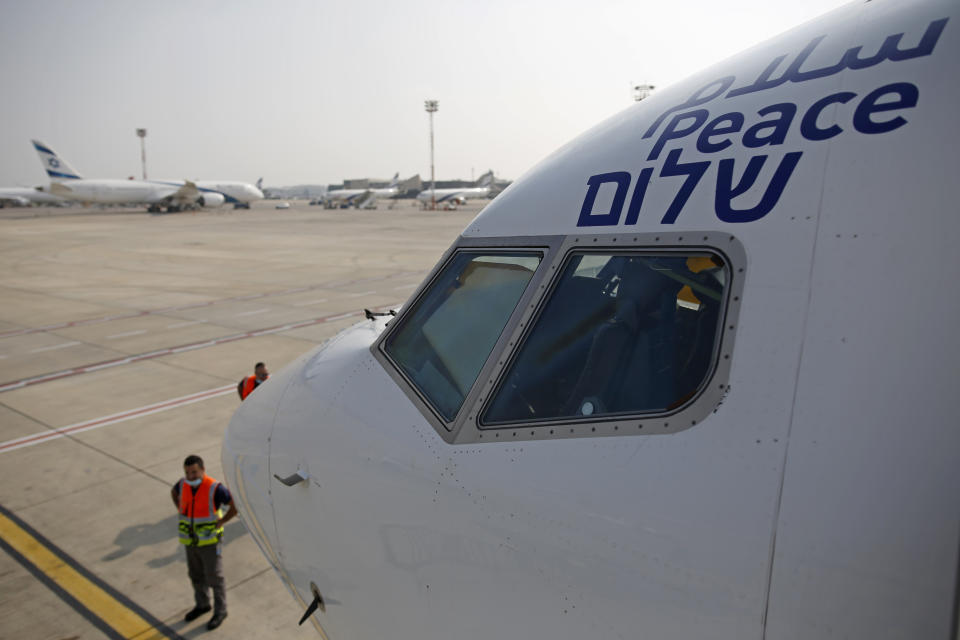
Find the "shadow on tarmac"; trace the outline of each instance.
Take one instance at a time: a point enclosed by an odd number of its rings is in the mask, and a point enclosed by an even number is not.
[[[175,550],[167,556],[153,558],[145,564],[151,568],[161,568],[175,562],[185,563],[184,554],[177,543],[178,533],[178,518],[177,514],[172,515],[157,522],[148,524],[139,524],[124,528],[117,535],[113,543],[117,548],[103,557],[101,561],[110,562],[123,558],[141,547],[167,543],[177,544]],[[244,526],[237,518],[224,526],[223,545],[228,545],[233,541],[246,534]]]

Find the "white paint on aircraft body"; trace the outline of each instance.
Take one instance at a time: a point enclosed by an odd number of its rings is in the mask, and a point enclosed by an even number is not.
[[[953,319],[960,315],[955,282],[960,266],[956,175],[960,167],[957,115],[960,8],[955,1],[875,1],[848,5],[651,96],[566,145],[504,191],[471,222],[452,248],[576,246],[664,251],[664,244],[727,251],[719,242],[742,243],[746,261],[731,273],[742,298],[721,333],[737,339],[722,383],[725,396],[696,424],[654,435],[624,417],[622,435],[591,436],[591,428],[610,429],[611,421],[558,423],[556,436],[537,423],[487,430],[483,442],[457,440],[497,383],[497,361],[509,361],[522,326],[501,337],[448,433],[418,394],[375,350],[388,321],[382,318],[356,325],[272,376],[233,416],[223,445],[223,467],[245,523],[298,601],[309,604],[313,582],[331,606],[313,615],[330,637],[454,638],[912,638],[955,637],[960,519],[960,439],[953,396],[960,350]],[[544,287],[529,293],[531,309],[550,293],[557,258],[541,263]],[[308,471],[309,483],[286,488],[272,477]],[[432,273],[391,326],[413,316]]]
[[[467,187],[463,188],[447,188],[432,190],[429,189],[422,191],[416,196],[418,201],[425,202],[430,202],[435,199],[437,202],[454,201],[460,202],[472,199],[483,199],[489,197],[491,190],[489,187]]]
[[[354,205],[360,208],[371,208],[375,207],[377,200],[392,198],[399,194],[399,172],[393,176],[390,186],[379,188],[355,189],[340,189],[330,190],[325,193],[323,200],[327,206],[338,206],[344,204]]]
[[[355,199],[359,197],[368,195],[377,198],[389,198],[397,195],[399,190],[395,187],[390,187],[386,188],[366,189],[341,189],[331,190],[327,192],[325,199],[335,202],[340,202]]]
[[[51,180],[49,187],[41,188],[42,191],[67,200],[105,204],[146,204],[156,207],[217,207],[228,201],[244,204],[263,198],[263,194],[258,187],[247,183],[232,181],[145,180],[97,179],[82,178],[79,173],[47,146],[34,139],[33,144],[44,168]]]
[[[264,195],[261,190],[252,184],[240,181],[206,180],[198,180],[193,182],[200,191],[213,191],[224,195],[227,202],[249,203],[263,199]],[[181,186],[185,184],[185,180],[165,179],[153,181],[161,184]]]
[[[436,202],[443,204],[463,204],[468,200],[489,198],[493,192],[492,185],[494,178],[492,171],[488,171],[477,180],[475,187],[448,188],[433,189],[429,188],[422,191],[415,197],[422,203]]]
[[[150,204],[162,202],[173,197],[177,191],[176,187],[165,186],[136,180],[108,179],[78,179],[53,182],[47,189],[51,193],[67,200],[107,204],[146,203]]]
[[[25,206],[31,204],[54,205],[59,205],[64,203],[64,199],[60,197],[32,188],[22,187],[11,187],[7,188],[0,188],[0,203],[5,201],[10,202],[14,202],[19,206]]]

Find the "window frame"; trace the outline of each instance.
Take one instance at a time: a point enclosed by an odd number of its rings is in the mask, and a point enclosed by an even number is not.
[[[540,440],[561,438],[669,434],[680,432],[697,425],[714,411],[726,395],[747,265],[746,253],[741,242],[732,234],[715,231],[687,231],[662,233],[592,234],[541,237],[461,238],[447,252],[391,325],[399,326],[405,315],[414,308],[457,252],[482,249],[510,251],[543,251],[542,260],[453,421],[444,421],[430,406],[384,351],[382,346],[395,327],[390,325],[371,347],[371,352],[444,440],[451,444],[470,444]],[[652,254],[706,252],[716,254],[725,262],[729,279],[724,292],[712,365],[696,394],[681,406],[667,412],[597,416],[574,416],[523,423],[482,425],[481,418],[560,281],[564,266],[574,252]]]
[[[370,348],[373,355],[442,437],[450,443],[468,409],[472,407],[479,383],[486,380],[494,356],[503,352],[506,340],[516,323],[514,318],[529,302],[546,273],[543,267],[549,261],[559,242],[558,238],[517,238],[480,239],[461,239],[447,251],[431,271],[429,275]],[[423,301],[425,296],[437,282],[441,273],[451,265],[456,256],[465,253],[509,254],[522,253],[540,254],[540,262],[484,363],[474,383],[468,391],[460,408],[452,420],[447,420],[433,405],[429,399],[407,375],[386,349],[387,343],[393,334],[399,330]]]

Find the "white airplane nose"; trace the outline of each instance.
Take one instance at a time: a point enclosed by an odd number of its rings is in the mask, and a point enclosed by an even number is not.
[[[281,374],[273,376],[247,397],[232,418],[225,434],[221,456],[226,482],[230,488],[244,524],[264,553],[276,568],[280,568],[278,539],[270,493],[269,457],[270,453],[270,438],[273,428],[276,403],[285,384]]]

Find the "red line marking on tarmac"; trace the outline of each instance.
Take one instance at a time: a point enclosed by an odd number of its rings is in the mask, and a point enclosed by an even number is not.
[[[155,358],[232,342],[253,337],[273,334],[363,315],[362,310],[337,315],[327,316],[260,329],[209,340],[177,346],[115,359],[14,381],[0,385],[0,393],[38,384],[121,365],[144,361]],[[393,308],[399,305],[387,305],[379,309]]]
[[[294,288],[272,292],[243,295],[208,301],[173,306],[151,310],[144,310],[80,320],[71,321],[31,328],[16,329],[0,332],[0,338],[4,338],[66,328],[92,325],[122,319],[129,319],[143,316],[160,314],[203,307],[227,302],[248,300],[294,294],[317,289],[343,287],[348,285],[387,280],[395,277],[422,273],[418,271],[406,271],[392,274],[383,277],[360,279],[314,285]]]
[[[0,443],[0,453],[14,450],[39,444],[70,435],[114,424],[149,415],[223,395],[235,391],[236,385],[232,384],[212,389],[114,414],[77,423],[45,432],[22,437]]]

